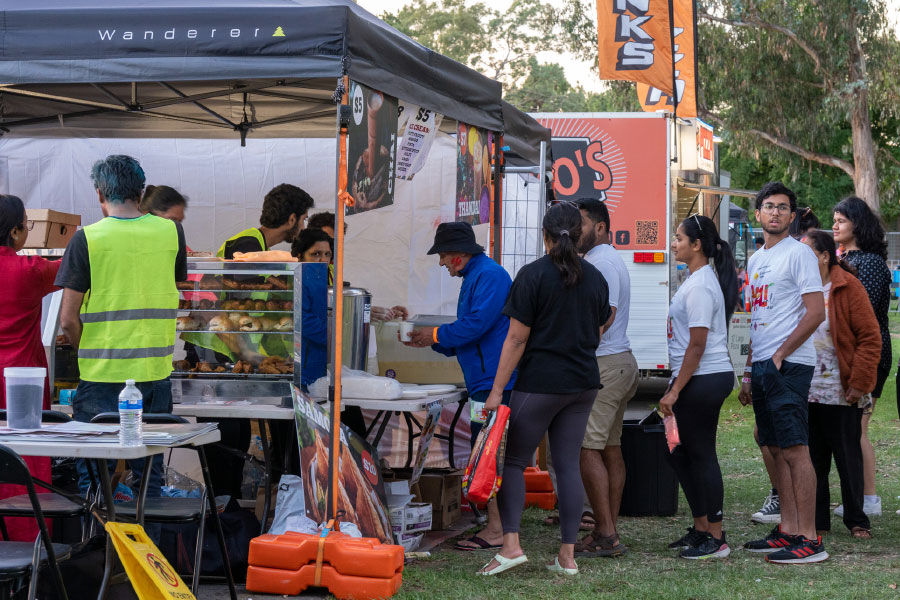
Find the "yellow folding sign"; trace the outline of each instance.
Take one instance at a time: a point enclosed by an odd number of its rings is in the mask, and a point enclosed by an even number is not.
[[[106,528],[139,600],[197,600],[190,589],[179,576],[175,570],[149,538],[140,525],[125,523],[107,523]]]

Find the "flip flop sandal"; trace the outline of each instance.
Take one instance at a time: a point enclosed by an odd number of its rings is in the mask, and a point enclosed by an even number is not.
[[[554,558],[554,563],[549,565],[545,565],[547,570],[555,573],[559,573],[572,576],[577,575],[579,571],[578,567],[572,568],[565,568],[560,565],[559,561],[558,556]]]
[[[497,553],[492,559],[498,563],[498,566],[490,571],[483,570],[489,566],[491,561],[488,561],[476,574],[486,576],[496,575],[513,568],[528,561],[527,556],[523,555],[512,559],[506,558]]]
[[[855,538],[864,539],[871,539],[873,536],[870,530],[858,526],[852,528],[851,532],[851,536]]]
[[[543,520],[543,523],[548,526],[559,526],[560,522],[558,515],[551,515]]]
[[[622,543],[616,543],[617,535],[606,536],[602,536],[595,532],[593,532],[575,544],[574,554],[577,556],[590,557],[613,557],[623,555],[628,551]]]
[[[461,541],[455,544],[454,549],[462,551],[468,551],[485,550],[498,549],[502,547],[502,544],[493,545],[488,542],[476,534],[464,540],[477,545],[475,546],[462,545]]]

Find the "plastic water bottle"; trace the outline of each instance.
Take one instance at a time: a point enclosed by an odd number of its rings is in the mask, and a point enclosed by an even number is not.
[[[125,446],[137,446],[142,444],[142,394],[137,388],[134,380],[127,380],[126,385],[119,396],[118,410],[120,417],[120,429],[119,433],[120,443]]]

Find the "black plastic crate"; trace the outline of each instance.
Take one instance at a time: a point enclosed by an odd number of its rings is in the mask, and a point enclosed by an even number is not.
[[[621,444],[626,470],[626,478],[620,510],[620,516],[669,516],[676,513],[678,506],[678,483],[676,475],[668,462],[667,456],[668,452],[662,420],[655,410],[639,418],[628,418],[634,416],[627,413],[624,421]]]

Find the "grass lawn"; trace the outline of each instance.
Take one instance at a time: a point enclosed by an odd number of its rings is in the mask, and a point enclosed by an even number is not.
[[[808,565],[769,565],[759,556],[738,549],[745,541],[763,536],[770,527],[750,523],[750,515],[759,509],[769,489],[760,454],[752,440],[753,408],[740,406],[735,392],[725,403],[719,425],[718,452],[725,480],[725,527],[732,555],[726,559],[701,563],[680,559],[666,545],[681,536],[691,521],[686,501],[681,494],[677,516],[619,519],[619,532],[630,553],[615,559],[579,559],[580,574],[573,578],[550,574],[544,568],[558,550],[559,532],[541,523],[547,512],[527,509],[522,522],[522,544],[531,562],[494,578],[481,578],[474,572],[492,556],[491,552],[459,553],[446,546],[429,559],[414,562],[405,568],[403,585],[397,598],[449,599],[453,598],[532,599],[536,598],[697,599],[742,598],[761,600],[772,598],[900,598],[900,517],[894,513],[899,507],[900,424],[898,420],[894,377],[891,373],[869,430],[877,455],[877,487],[883,503],[884,516],[872,518],[873,540],[853,540],[841,520],[835,517],[825,543],[831,558],[823,563]],[[832,505],[841,503],[837,475],[832,469]],[[900,316],[891,315],[892,332],[900,334]],[[900,354],[900,335],[893,342],[894,362]]]

